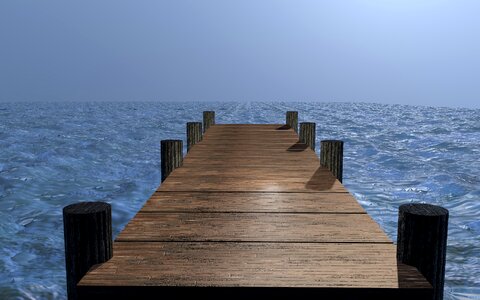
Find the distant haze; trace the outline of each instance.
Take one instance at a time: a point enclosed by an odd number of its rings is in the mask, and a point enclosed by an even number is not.
[[[480,0],[377,0],[352,1],[214,0],[125,1],[121,0],[83,1],[48,0],[0,0],[0,101],[23,101],[44,100],[63,101],[104,100],[113,101],[148,100],[183,101],[197,100],[230,101],[352,101],[480,108]]]

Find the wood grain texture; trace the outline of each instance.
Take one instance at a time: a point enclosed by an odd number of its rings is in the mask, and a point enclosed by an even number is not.
[[[316,165],[303,166],[299,165],[275,165],[277,166],[269,165],[254,165],[254,166],[238,164],[231,164],[228,169],[227,169],[221,165],[214,164],[210,166],[203,164],[192,164],[186,164],[180,169],[176,170],[175,175],[183,175],[189,172],[199,172],[199,170],[204,170],[207,172],[213,172],[226,174],[243,174],[244,177],[247,174],[255,174],[260,176],[263,174],[270,174],[274,173],[278,176],[287,175],[295,177],[311,177],[316,174],[319,174],[327,176],[331,174],[331,173],[328,169],[322,168]]]
[[[284,124],[257,125],[235,124],[225,125],[215,124],[207,130],[202,140],[191,147],[181,167],[174,169],[141,210],[119,235],[114,244],[114,258],[92,270],[83,278],[78,287],[84,297],[92,300],[114,295],[121,298],[148,298],[149,293],[177,296],[192,292],[204,299],[227,299],[235,296],[277,298],[309,296],[327,299],[400,299],[404,297],[422,299],[431,295],[433,289],[416,269],[397,263],[395,247],[385,234],[327,168],[320,166],[319,158],[309,146],[300,142],[294,130]]]
[[[66,206],[63,210],[65,253],[67,288],[68,300],[74,300],[78,299],[77,284],[93,265],[105,262],[111,258],[113,254],[113,250],[111,205],[104,202],[81,202]]]
[[[292,192],[316,192],[320,191],[325,192],[348,192],[341,183],[332,176],[323,176],[317,175],[310,178],[303,178],[297,177],[289,178],[279,175],[275,178],[269,178],[250,176],[241,180],[237,177],[224,177],[220,175],[218,176],[169,176],[158,189],[158,191],[237,191]]]
[[[212,126],[212,132],[214,131],[213,130],[220,131],[240,131],[244,132],[255,131],[267,131],[271,132],[274,130],[285,130],[284,124],[277,124],[216,124],[213,128]]]
[[[204,111],[203,114],[203,131],[206,132],[209,128],[214,126],[215,124],[215,111]]]
[[[183,161],[183,140],[162,140],[160,144],[161,144],[160,148],[161,160],[161,181],[163,182],[170,174],[174,170],[182,165]]]
[[[321,143],[320,162],[321,166],[328,168],[337,179],[342,183],[343,177],[343,152],[344,142],[339,140],[322,140]]]
[[[295,132],[298,132],[298,112],[296,111],[287,111],[286,114],[286,125],[290,126]]]
[[[315,150],[316,142],[316,124],[312,122],[302,122],[301,124],[300,122],[300,127],[299,140],[303,143],[307,144],[312,150]]]
[[[264,242],[297,242],[326,243],[339,242],[391,243],[391,241],[375,222],[371,222],[370,216],[363,214],[331,214],[267,213],[165,213],[139,213],[134,218],[117,237],[115,241],[232,241],[243,242],[247,241]],[[363,224],[359,228],[358,224]]]
[[[303,152],[297,153],[290,151],[281,151],[269,153],[261,153],[256,150],[241,150],[237,149],[228,151],[223,151],[213,150],[210,154],[205,150],[198,150],[193,152],[188,154],[189,159],[193,159],[197,158],[204,159],[206,158],[228,160],[236,155],[241,156],[242,160],[246,158],[263,160],[267,159],[272,160],[276,159],[280,160],[287,159],[317,159],[314,153]]]
[[[313,178],[334,180],[332,173],[327,169],[316,166],[304,167],[296,165],[282,165],[273,167],[269,165],[267,166],[254,165],[254,166],[238,164],[231,164],[230,168],[226,169],[220,165],[214,165],[210,166],[206,165],[185,164],[182,168],[177,169],[175,173],[176,178],[191,176],[220,176],[222,175],[226,177],[242,177],[242,178],[250,176],[259,179],[277,179],[286,178],[286,177],[303,179],[308,178],[309,180]]]
[[[184,286],[221,286],[326,287],[345,288],[349,287],[404,288],[427,288],[431,286],[413,268],[403,265],[397,265],[394,244],[342,244],[284,243],[146,243],[114,242],[114,257],[108,262],[89,272],[88,276],[83,278],[79,286],[95,285]]]
[[[202,123],[200,122],[187,122],[186,127],[187,148],[187,152],[189,152],[191,148],[202,140],[203,133],[202,128]]]
[[[413,203],[404,204],[399,207],[398,229],[397,242],[397,259],[401,262],[416,267],[426,278],[432,284],[434,292],[433,299],[438,300],[443,300],[447,245],[448,225],[449,211],[442,207],[429,204]]]
[[[366,213],[362,207],[357,203],[350,194],[346,193],[272,193],[238,192],[219,193],[211,192],[207,193],[201,192],[157,192],[149,199],[142,209],[142,213],[155,212],[266,212],[279,213],[283,212],[298,213]]]

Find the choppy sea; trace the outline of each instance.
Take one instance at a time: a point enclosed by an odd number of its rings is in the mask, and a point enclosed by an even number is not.
[[[398,205],[414,201],[440,205],[450,210],[446,276],[445,299],[480,299],[480,110],[358,103],[214,102],[165,103],[159,102],[118,102],[46,103],[33,102],[29,103],[0,103],[0,299],[62,299],[66,297],[62,210],[63,206],[80,201],[106,201],[112,205],[114,235],[118,234],[160,184],[159,141],[163,139],[185,139],[185,123],[189,121],[201,121],[203,110],[215,110],[217,123],[284,123],[286,110],[299,110],[299,121],[317,122],[317,146],[321,139],[341,139],[345,141],[344,184],[366,210],[381,226],[392,240],[396,241]]]

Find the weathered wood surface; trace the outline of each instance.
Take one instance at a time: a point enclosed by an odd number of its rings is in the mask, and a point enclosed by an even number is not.
[[[322,140],[321,144],[320,165],[325,167],[330,170],[335,177],[341,182],[343,181],[343,141],[337,140]]]
[[[162,140],[160,144],[161,152],[160,150],[161,156],[161,180],[162,182],[168,177],[171,172],[182,165],[183,161],[183,140]]]
[[[186,125],[187,148],[187,152],[197,143],[202,139],[203,134],[202,127],[202,123],[200,122],[188,122]]]
[[[247,241],[266,242],[309,242],[313,243],[354,242],[385,243],[392,243],[375,222],[371,222],[370,217],[366,214],[320,214],[310,213],[306,214],[296,213],[198,213],[171,213],[163,212],[161,213],[138,214],[117,237],[116,241],[153,241],[157,242],[170,241],[232,241],[243,242]],[[363,224],[359,228],[358,224]]]
[[[397,266],[395,248],[392,244],[296,243],[194,243],[190,242],[160,243],[116,243],[114,258],[91,273],[82,281],[82,285],[108,283],[140,285],[159,285],[212,286],[239,286],[308,287],[357,287],[398,288],[399,277],[412,287],[424,288],[429,287],[418,273],[413,271],[411,267],[404,265]],[[136,252],[143,255],[136,257],[131,256]],[[108,273],[116,274],[108,277]]]
[[[298,112],[296,111],[287,111],[286,114],[286,125],[290,126],[297,134],[298,131]]]
[[[261,176],[250,176],[242,180],[242,176],[230,177],[223,177],[222,175],[188,176],[183,177],[177,176],[171,176],[159,189],[159,191],[245,191],[244,185],[249,186],[248,191],[267,192],[312,192],[316,191],[331,192],[347,192],[345,188],[337,181],[333,177],[327,176],[316,175],[309,178],[289,178],[286,173],[284,176],[278,174],[277,178],[265,178]],[[249,164],[255,164],[256,162],[250,160]]]
[[[397,243],[397,259],[401,262],[416,267],[426,278],[432,284],[434,292],[433,299],[438,300],[443,300],[447,240],[449,211],[442,207],[429,204],[415,203],[408,203],[400,206],[399,213]]]
[[[213,111],[204,111],[203,114],[203,131],[205,132],[211,126],[215,124],[215,112]]]
[[[304,122],[300,123],[300,129],[299,138],[301,142],[306,144],[307,145],[314,151],[315,151],[316,145],[316,124],[311,122]]]
[[[228,295],[259,296],[311,295],[342,299],[399,298],[408,296],[414,299],[431,295],[431,286],[414,268],[397,263],[395,246],[327,168],[321,167],[317,155],[306,145],[298,142],[298,137],[293,130],[281,124],[265,125],[241,125],[212,125],[204,135],[203,140],[192,147],[180,167],[173,171],[114,241],[114,258],[89,272],[80,282],[78,287],[85,297],[109,294],[124,296],[147,297],[149,292],[169,293],[168,287],[176,287],[174,291],[176,296],[193,287],[205,287],[193,292],[211,299]]]
[[[356,201],[352,201],[352,197],[346,193],[271,193],[241,192],[220,192],[216,193],[192,192],[156,192],[149,200],[142,209],[142,213],[151,212],[225,212],[241,213],[243,212],[302,213],[356,213],[365,214],[364,210]]]
[[[112,235],[111,208],[110,204],[102,202],[81,202],[66,206],[63,210],[64,236],[65,248],[67,287],[68,300],[74,300],[78,299],[77,284],[80,280],[90,269],[94,265],[108,261],[113,255]]]

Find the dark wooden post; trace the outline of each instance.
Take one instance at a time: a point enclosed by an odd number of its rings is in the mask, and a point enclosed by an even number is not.
[[[215,124],[215,111],[204,111],[203,114],[203,132],[206,132],[207,130],[210,126]]]
[[[337,140],[322,140],[321,142],[320,161],[320,165],[328,168],[339,181],[342,182],[343,178],[343,141]]]
[[[186,125],[187,145],[187,152],[190,151],[191,147],[202,140],[202,123],[200,122],[188,122]]]
[[[68,299],[77,299],[77,284],[81,279],[93,265],[106,262],[113,256],[112,239],[112,229],[111,208],[110,204],[103,202],[82,202],[66,206],[63,210],[64,236],[65,249],[66,271]]]
[[[446,251],[449,211],[443,207],[428,204],[410,203],[401,205],[399,211],[397,245],[397,258],[399,262],[416,267],[432,285],[434,291],[432,299],[439,300],[443,299],[444,280],[445,274]]]
[[[307,144],[313,151],[315,151],[316,131],[316,124],[312,122],[304,122],[300,123],[300,134],[299,139],[300,137],[300,142]]]
[[[183,165],[183,140],[161,140],[161,181],[163,182],[173,170]]]
[[[296,111],[287,111],[286,114],[286,125],[288,125],[292,128],[293,128],[296,133],[298,133],[298,112]]]

